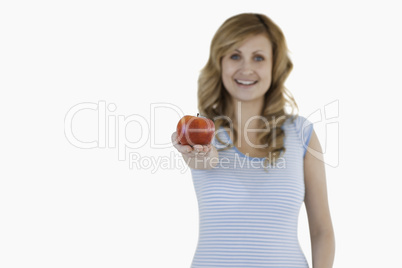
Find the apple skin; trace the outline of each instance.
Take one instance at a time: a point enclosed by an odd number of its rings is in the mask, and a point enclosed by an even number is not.
[[[193,116],[187,115],[183,116],[178,123],[177,128],[177,133],[179,142],[183,145],[206,145],[210,144],[214,136],[215,132],[215,126],[213,121],[205,117],[200,116],[197,113],[197,116]]]

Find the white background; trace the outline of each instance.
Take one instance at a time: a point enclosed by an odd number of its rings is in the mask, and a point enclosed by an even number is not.
[[[401,252],[401,221],[400,153],[401,147],[400,107],[402,44],[400,30],[402,22],[398,1],[377,1],[207,1],[191,3],[187,1],[3,1],[0,6],[0,110],[1,120],[0,143],[0,267],[189,267],[195,250],[198,236],[198,208],[190,172],[171,165],[153,169],[145,166],[152,160],[167,160],[176,151],[170,146],[155,149],[155,144],[167,144],[181,114],[197,114],[197,78],[208,57],[210,40],[217,29],[229,16],[244,12],[264,13],[274,20],[284,32],[295,68],[286,84],[298,103],[301,115],[308,117],[333,102],[340,105],[331,112],[339,115],[331,120],[338,128],[325,129],[325,122],[318,122],[315,127],[326,153],[326,159],[334,165],[326,167],[329,199],[336,236],[336,255],[334,267],[402,267]],[[134,122],[120,125],[120,143],[144,141],[145,145],[137,149],[127,148],[126,153],[134,152],[142,159],[130,168],[128,159],[119,159],[117,149],[108,140],[103,148],[83,149],[73,145],[65,135],[65,117],[77,103],[115,104],[116,110],[106,112],[111,121],[141,116],[147,125]],[[98,138],[98,117],[97,110],[83,110],[75,116],[70,126],[76,138],[82,141],[92,141]],[[303,206],[300,216],[299,235],[301,245],[311,265],[311,254],[306,214]],[[155,119],[151,120],[151,103],[169,103],[172,107],[155,109]],[[112,124],[103,120],[111,134],[117,134]]]

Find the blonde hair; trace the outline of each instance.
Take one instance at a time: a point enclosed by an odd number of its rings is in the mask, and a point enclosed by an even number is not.
[[[222,118],[226,116],[230,118],[234,118],[234,110],[232,106],[231,97],[224,87],[222,80],[221,69],[221,59],[231,50],[242,43],[249,37],[257,35],[264,34],[272,44],[273,54],[272,79],[271,85],[264,97],[264,106],[261,114],[269,123],[270,128],[258,135],[257,139],[260,144],[267,144],[266,151],[267,155],[265,160],[272,164],[285,152],[284,141],[285,134],[281,127],[287,118],[292,117],[293,112],[298,109],[296,102],[290,93],[284,86],[285,81],[294,66],[288,55],[288,50],[284,36],[280,28],[270,19],[266,16],[261,14],[247,13],[243,13],[232,17],[226,20],[216,32],[211,42],[209,58],[206,65],[201,71],[198,81],[198,108],[201,114],[215,121],[216,131],[221,127],[230,127],[228,121]],[[284,108],[287,106],[291,108],[291,112],[287,113]],[[260,129],[266,129],[265,123],[261,122]],[[235,129],[233,143],[238,138]],[[223,142],[216,136],[221,143]],[[231,146],[224,149],[234,146],[232,143]]]

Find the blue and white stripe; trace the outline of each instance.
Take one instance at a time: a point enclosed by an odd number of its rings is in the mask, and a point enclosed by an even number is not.
[[[306,148],[312,132],[313,124],[302,124],[309,121],[300,116],[293,123],[288,120],[284,125],[286,152],[277,166],[269,168],[268,172],[264,171],[263,158],[254,158],[246,156],[234,147],[230,149],[219,152],[220,163],[213,170],[191,170],[199,207],[199,239],[191,268],[209,267],[241,268],[274,267],[309,267],[298,241],[297,232],[298,216],[305,194],[303,168],[303,160]],[[229,136],[224,132],[218,132],[220,139],[225,142],[231,142]],[[213,144],[218,147],[218,141],[214,139]]]

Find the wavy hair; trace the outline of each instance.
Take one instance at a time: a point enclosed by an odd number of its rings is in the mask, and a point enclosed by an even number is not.
[[[270,87],[264,97],[264,104],[261,116],[265,117],[270,126],[267,130],[266,123],[261,122],[260,128],[266,130],[260,133],[257,137],[258,143],[267,145],[265,148],[267,154],[265,160],[272,164],[285,152],[284,141],[285,134],[282,128],[283,123],[290,117],[294,120],[293,112],[298,109],[296,102],[289,91],[285,88],[284,83],[292,69],[293,65],[288,55],[288,50],[284,36],[280,28],[269,18],[263,14],[247,13],[243,13],[229,18],[222,24],[213,37],[210,47],[210,54],[206,65],[201,71],[198,81],[198,108],[201,114],[214,120],[217,132],[221,126],[232,128],[227,118],[234,118],[234,109],[231,101],[231,97],[225,88],[222,80],[221,59],[230,51],[241,44],[249,37],[262,34],[266,36],[272,45],[273,52],[272,81]],[[235,142],[238,135],[233,128],[234,137],[233,142]],[[287,106],[292,109],[290,113],[285,112]],[[232,144],[222,149],[227,149],[235,145]],[[216,136],[219,142],[224,143]]]

